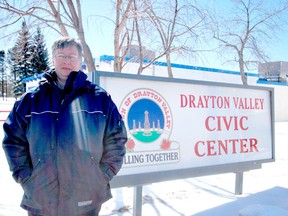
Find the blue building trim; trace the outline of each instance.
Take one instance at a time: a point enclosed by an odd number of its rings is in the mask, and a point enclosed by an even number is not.
[[[222,73],[234,75],[240,75],[240,72],[228,70],[219,69],[204,67],[194,66],[190,65],[178,64],[173,63],[171,64],[172,68],[186,69],[189,70],[196,70],[205,72],[209,72]],[[100,61],[104,61],[102,62],[109,61],[114,61],[114,56],[105,55],[101,55],[103,56],[100,56]],[[154,65],[167,67],[167,63],[165,62],[156,61],[152,64]],[[258,77],[259,77],[259,75],[255,73],[244,72],[247,76]],[[123,60],[128,61],[132,59],[127,57]],[[151,61],[147,60],[143,60],[144,63],[148,63]]]
[[[240,75],[240,72],[235,71],[227,70],[213,68],[194,66],[181,64],[177,64],[173,63],[170,65],[174,68],[177,68],[191,70],[196,70],[206,72],[222,73],[234,75]],[[282,82],[268,81],[260,78],[257,80],[257,84],[279,85],[282,86],[288,86],[287,82]],[[43,77],[44,73],[42,73],[23,79],[23,82],[26,83],[32,81],[34,81]],[[103,56],[100,56],[100,63],[101,61],[103,62],[107,61],[109,62],[114,60],[114,56],[105,55],[101,55]],[[157,61],[153,63],[155,65],[162,66],[166,67],[168,63],[164,62]],[[246,73],[247,76],[255,77],[259,77],[259,74],[251,73]],[[132,59],[127,57],[126,56],[125,61],[128,61]],[[86,67],[85,63],[82,63],[82,68]],[[145,63],[149,63],[148,59],[143,61]]]

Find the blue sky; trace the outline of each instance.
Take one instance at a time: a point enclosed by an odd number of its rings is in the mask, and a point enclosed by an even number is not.
[[[113,55],[114,51],[113,41],[114,25],[112,21],[115,17],[113,5],[110,1],[102,1],[86,0],[82,2],[82,13],[84,17],[83,23],[84,25],[86,39],[94,57],[98,57],[102,55]],[[267,43],[265,48],[270,57],[271,61],[288,61],[288,40],[286,39],[288,34],[288,26],[283,26],[283,32],[271,41]],[[177,58],[174,63],[186,64],[190,65],[201,66],[231,70],[238,70],[237,65],[230,65],[224,64],[216,56],[209,54],[211,55],[206,55],[205,59],[189,61],[187,59]],[[212,8],[219,8],[224,11],[229,7],[229,0],[223,0],[219,1],[215,0],[207,0],[202,2],[208,2]],[[53,42],[59,35],[51,30],[45,29],[44,32],[47,48],[50,49]],[[16,38],[9,38],[10,46],[7,48],[11,48],[15,42]],[[0,42],[3,46],[7,47],[7,39]],[[4,30],[1,28],[0,32]],[[76,36],[74,33],[72,36]]]

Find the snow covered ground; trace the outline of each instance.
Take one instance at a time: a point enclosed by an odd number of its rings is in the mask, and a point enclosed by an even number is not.
[[[143,186],[143,197],[142,216],[188,216],[192,215],[199,216],[272,216],[288,216],[288,122],[278,122],[275,124],[276,132],[276,162],[263,164],[262,168],[244,173],[243,195],[234,195],[235,179],[235,174],[232,173],[201,177],[164,182]],[[2,149],[0,153],[0,216],[26,216],[26,212],[19,207],[22,194],[20,186],[16,184],[12,178]],[[133,215],[133,188],[121,188],[117,189],[113,189],[114,198],[103,205],[100,215],[104,216],[113,215],[126,216]],[[2,123],[0,123],[0,141],[3,137]]]

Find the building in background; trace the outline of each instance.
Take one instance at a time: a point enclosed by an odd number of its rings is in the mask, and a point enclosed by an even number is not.
[[[288,70],[288,62],[278,61],[276,62],[274,62],[260,63],[258,66],[259,79],[270,81],[281,82],[287,82]]]
[[[125,56],[125,57],[130,59],[133,62],[139,62],[140,57],[140,53],[139,46],[137,45],[130,45]],[[149,50],[148,51],[144,45],[142,48],[142,59],[145,60],[150,61],[148,60],[153,60],[155,57],[156,56],[155,51]],[[122,53],[124,53],[127,48],[127,46],[123,47]]]

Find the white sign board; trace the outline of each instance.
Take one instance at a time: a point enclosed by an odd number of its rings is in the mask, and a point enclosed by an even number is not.
[[[99,76],[99,85],[110,93],[120,112],[126,125],[129,139],[126,145],[127,152],[125,157],[123,166],[118,175],[127,175],[203,167],[255,161],[265,162],[274,160],[273,95],[273,89],[269,88],[237,85],[231,85],[207,82],[197,82],[172,79],[138,78],[143,76],[137,76],[138,80],[131,76],[105,76]]]

